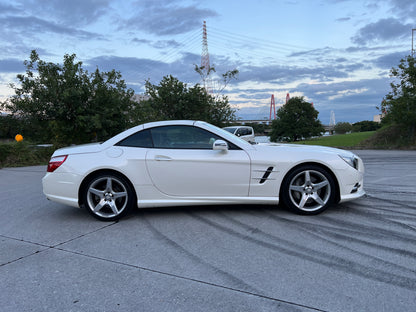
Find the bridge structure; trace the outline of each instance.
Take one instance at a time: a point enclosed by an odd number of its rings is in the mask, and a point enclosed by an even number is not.
[[[235,120],[234,123],[243,125],[248,124],[263,124],[267,125],[271,124],[274,119],[276,119],[276,114],[275,103],[274,94],[272,94],[271,97],[269,118],[259,119],[245,120],[241,119],[239,120]],[[334,111],[331,111],[330,117],[330,121],[328,125],[323,125],[325,132],[333,133],[336,122],[335,121],[335,115]],[[290,95],[288,92],[286,96],[286,100],[285,105],[290,99]],[[310,104],[313,106],[313,103]]]
[[[262,124],[269,125],[271,124],[273,120],[265,119],[260,119],[244,120],[241,119],[233,121],[233,123],[238,124],[244,125],[251,124]],[[332,132],[334,129],[334,125],[328,124],[330,125],[323,125],[324,128],[326,132]]]

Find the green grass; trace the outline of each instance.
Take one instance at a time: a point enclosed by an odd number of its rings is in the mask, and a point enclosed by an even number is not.
[[[359,147],[360,143],[365,140],[372,136],[376,131],[369,131],[367,132],[361,132],[346,134],[338,135],[334,135],[316,138],[314,139],[297,142],[295,142],[296,144],[315,145],[346,148]]]
[[[359,144],[365,148],[380,149],[395,149],[416,150],[416,137],[412,136],[408,128],[396,124],[392,124],[384,127],[380,129],[372,136]]]

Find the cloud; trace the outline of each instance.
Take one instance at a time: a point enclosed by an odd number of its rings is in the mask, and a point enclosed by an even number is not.
[[[306,94],[310,97],[315,97],[319,100],[327,100],[332,97],[341,93],[346,93],[345,90],[366,90],[364,93],[369,94],[377,95],[381,93],[387,93],[386,89],[389,85],[389,79],[385,77],[381,78],[375,79],[364,79],[356,81],[346,81],[334,83],[324,83],[314,84],[302,83],[297,85],[296,89],[301,91]],[[352,91],[348,94],[353,95]],[[359,93],[363,94],[363,92]]]
[[[0,25],[1,23],[4,31],[8,31],[12,32],[19,31],[23,33],[27,36],[28,34],[33,35],[38,35],[42,34],[46,32],[77,37],[79,39],[89,40],[94,39],[104,39],[101,35],[89,32],[68,27],[41,19],[36,17],[30,16],[23,17],[19,16],[9,16],[5,17],[0,17]]]
[[[159,49],[169,49],[178,48],[184,45],[180,43],[179,43],[175,40],[162,40],[154,41],[146,39],[142,39],[134,38],[132,40],[133,43],[141,45],[141,44],[145,44],[154,48]]]
[[[146,44],[151,45],[152,41],[147,39],[145,39],[133,38],[132,41],[133,43],[140,44]]]
[[[359,30],[355,36],[351,38],[352,42],[359,45],[366,45],[372,43],[387,41],[393,41],[409,37],[409,32],[412,28],[412,24],[405,24],[401,23],[398,19],[390,18],[381,19],[377,22],[368,24]]]
[[[110,8],[110,0],[70,0],[72,1],[64,0],[48,0],[47,2],[42,0],[35,0],[31,1],[16,1],[23,8],[22,13],[31,15],[55,20],[55,21],[68,26],[75,27],[84,26],[92,23],[98,20],[102,16],[108,12]]]
[[[237,116],[242,119],[245,120],[267,120],[269,116],[270,110],[270,103],[267,105],[258,105],[254,107],[246,107],[242,108],[237,111]]]
[[[397,67],[399,64],[401,59],[405,58],[410,53],[406,51],[402,51],[404,52],[396,52],[384,55],[374,60],[373,63],[377,66],[382,69],[390,69],[393,67]]]
[[[158,84],[164,76],[171,75],[186,83],[193,85],[200,82],[200,76],[194,71],[194,65],[200,63],[201,57],[199,54],[189,53],[182,53],[179,58],[172,62],[168,62],[161,60],[154,60],[145,58],[129,57],[121,57],[112,55],[108,56],[101,56],[88,59],[83,63],[88,71],[93,71],[97,68],[101,71],[110,71],[114,69],[121,72],[123,78],[129,86],[133,88],[137,92],[143,92],[144,84],[146,80],[150,80],[151,83]],[[217,73],[221,74],[225,72],[223,69],[226,65],[231,66],[230,63],[225,64],[225,59],[218,58],[219,62],[217,69]],[[231,82],[231,86],[240,81],[239,80]],[[227,70],[231,68],[229,66]]]
[[[158,40],[160,41],[156,41],[152,46],[155,48],[160,49],[165,49],[169,48],[169,49],[173,48],[177,48],[183,45],[174,40]]]
[[[13,6],[9,4],[0,3],[0,12],[2,12],[2,14],[6,14],[15,13],[19,12],[19,9],[18,9]]]
[[[194,72],[193,65],[200,60],[200,56],[195,54],[185,53],[180,59],[170,63],[155,60],[131,57],[105,56],[101,56],[89,59],[85,63],[88,70],[91,71],[98,67],[100,71],[110,71],[114,69],[121,72],[124,80],[138,92],[143,92],[144,82],[149,79],[151,83],[158,84],[164,76],[171,75],[186,83],[197,83],[199,79],[198,74]]]
[[[97,20],[100,16],[104,15],[108,7],[109,0],[88,0],[90,1],[78,0],[69,1],[63,0],[51,0],[46,2],[40,0],[22,1],[13,1],[13,5],[0,3],[0,23],[2,26],[2,40],[3,47],[12,41],[15,46],[26,44],[33,40],[39,42],[39,38],[46,34],[54,34],[68,36],[82,40],[106,40],[106,36],[82,29],[82,27]]]
[[[132,29],[145,31],[148,33],[158,35],[174,35],[188,32],[201,27],[203,20],[209,17],[214,17],[218,15],[215,11],[208,9],[202,9],[195,6],[180,6],[174,3],[169,4],[165,1],[139,1],[138,4],[141,8],[136,15],[126,21],[122,27]]]
[[[255,100],[262,99],[267,99],[270,101],[271,96],[272,92],[271,90],[267,90],[266,92],[256,92],[257,90],[250,92],[244,91],[246,92],[242,93],[238,94],[238,98],[246,99],[250,100],[255,99]]]
[[[345,62],[331,63],[328,62],[323,65],[306,67],[293,65],[293,66],[278,65],[270,66],[248,66],[241,68],[239,76],[239,81],[250,81],[263,82],[272,81],[282,83],[289,83],[303,79],[307,79],[321,81],[330,81],[336,78],[345,78],[349,77],[351,72],[365,67],[365,65],[361,63],[349,63],[345,64]]]
[[[348,53],[361,52],[380,52],[385,53],[383,52],[391,48],[391,45],[387,45],[389,46],[378,46],[374,47],[358,46],[352,46],[345,49],[345,51]]]
[[[380,103],[383,97],[388,93],[390,79],[383,77],[378,79],[366,79],[358,81],[346,81],[335,83],[320,83],[316,84],[302,83],[288,90],[280,90],[281,91],[289,91],[291,95],[298,94],[305,96],[307,100],[313,102],[315,107],[319,112],[319,118],[324,123],[329,123],[330,113],[334,110],[337,121],[344,121],[355,122],[363,120],[372,120],[374,115],[379,113],[376,108]],[[270,94],[279,90],[264,90],[264,93],[258,92],[259,97],[256,100],[255,97],[247,99],[252,103],[251,107],[245,107],[243,102],[239,103],[242,107],[236,114],[244,119],[262,119],[269,116],[270,100]],[[247,94],[255,93],[256,90],[248,90]],[[280,102],[275,93],[276,103]],[[240,93],[239,98],[245,98]]]
[[[168,65],[165,63],[159,61],[141,58],[129,57],[107,56],[100,56],[89,59],[85,62],[88,70],[93,71],[96,67],[101,71],[110,71],[114,69],[121,72],[122,76],[128,83],[135,84],[139,83],[144,84],[146,79],[159,76]]]
[[[323,48],[322,48],[310,50],[296,52],[292,52],[292,53],[287,56],[289,57],[308,56],[320,56],[334,52],[334,49],[329,47],[325,47]]]
[[[393,11],[398,13],[402,18],[409,18],[413,20],[414,21],[415,20],[416,12],[416,2],[407,0],[391,0],[391,3],[393,7]]]
[[[12,59],[2,59],[4,60],[0,60],[0,72],[3,73],[17,73],[25,71],[25,67],[22,60]]]
[[[343,18],[339,18],[335,20],[338,22],[346,22],[352,19],[349,17],[345,17]]]
[[[376,108],[381,102],[383,98],[389,91],[389,84],[390,80],[385,77],[377,79],[365,79],[358,81],[345,81],[337,83],[308,84],[304,83],[297,86],[296,89],[300,91],[313,101],[316,109],[320,112],[320,118],[324,123],[329,121],[330,112],[333,110],[335,112],[337,121],[347,121],[354,122],[364,120],[372,120],[373,115],[380,113]]]

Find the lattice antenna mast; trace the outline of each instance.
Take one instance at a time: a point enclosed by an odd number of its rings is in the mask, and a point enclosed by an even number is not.
[[[277,119],[276,118],[276,112],[275,103],[274,94],[272,94],[271,97],[270,111],[269,120],[272,120]],[[272,118],[272,111],[273,113],[273,119]]]
[[[335,118],[335,114],[333,110],[330,112],[330,120],[329,125],[330,127],[334,127],[336,124]]]
[[[203,80],[204,88],[208,91],[206,92],[212,93],[211,83],[210,78],[210,64],[208,48],[207,33],[206,25],[206,21],[204,21],[203,24],[203,30],[202,45],[201,64],[201,68],[203,76]]]

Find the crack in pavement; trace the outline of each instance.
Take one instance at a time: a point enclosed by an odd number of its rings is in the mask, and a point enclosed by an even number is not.
[[[56,249],[60,250],[57,247],[70,242],[97,232],[118,223],[118,221],[106,225],[97,229],[72,238],[54,245],[50,245],[34,242],[24,239],[20,239],[0,234],[0,238],[1,237],[17,241],[26,243],[46,248],[42,250],[38,250],[30,254],[21,257],[10,261],[5,263],[0,264],[0,267],[10,264],[29,257],[40,253],[51,249]]]
[[[0,234],[0,237],[22,242],[46,248],[45,249],[36,251],[32,253],[2,264],[0,266],[1,267],[8,265],[52,249],[88,258],[107,262],[152,273],[158,274],[169,277],[183,280],[230,291],[276,302],[314,311],[326,312],[326,310],[282,299],[272,297],[252,291],[248,291],[219,284],[180,275],[132,264],[122,262],[101,257],[91,255],[59,247],[65,244],[76,240],[115,225],[119,221],[117,221],[100,228],[59,243],[54,245],[50,245],[34,242],[28,240],[15,238]]]

